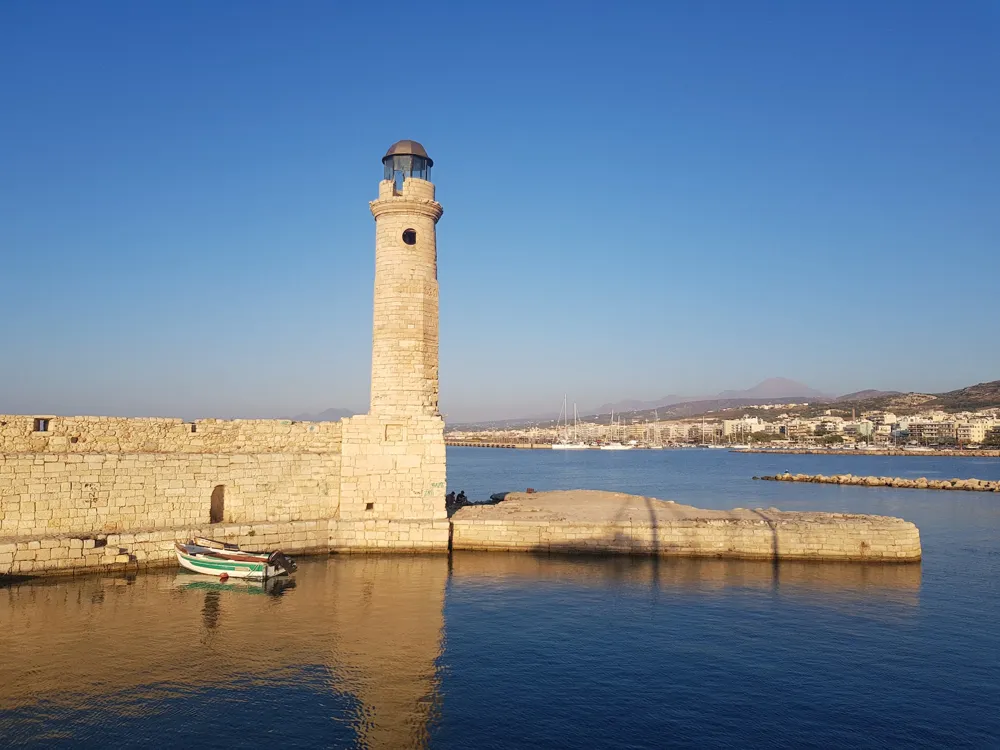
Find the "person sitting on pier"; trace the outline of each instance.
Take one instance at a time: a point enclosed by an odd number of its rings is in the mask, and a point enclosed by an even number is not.
[[[467,502],[467,497],[463,490],[461,490],[458,495],[456,499],[457,503],[463,503]]]
[[[455,503],[456,499],[455,492],[451,490],[446,496],[446,504],[451,505]]]

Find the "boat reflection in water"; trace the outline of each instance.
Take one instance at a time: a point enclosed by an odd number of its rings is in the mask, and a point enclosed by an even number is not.
[[[754,562],[742,561],[583,557],[465,552],[451,556],[348,556],[302,560],[297,577],[257,583],[215,580],[173,572],[150,572],[129,578],[95,576],[34,581],[0,588],[0,650],[5,680],[0,681],[0,734],[8,743],[47,746],[54,738],[76,744],[116,746],[156,745],[169,730],[172,745],[245,735],[257,728],[280,743],[290,736],[314,746],[398,748],[426,746],[439,721],[444,694],[438,667],[477,669],[477,662],[450,663],[442,654],[447,580],[477,609],[508,606],[511,589],[543,592],[564,583],[567,597],[582,586],[671,593],[696,599],[730,590],[755,591],[847,609],[872,601],[904,605],[880,608],[895,613],[911,611],[919,604],[920,566]],[[459,607],[452,616],[456,637],[491,627],[489,619],[472,621]],[[487,636],[475,654],[491,647]]]
[[[297,579],[284,577],[274,577],[263,580],[257,579],[233,579],[223,580],[193,573],[181,572],[176,575],[171,585],[176,588],[192,591],[241,592],[252,595],[282,596],[287,590],[295,588]]]

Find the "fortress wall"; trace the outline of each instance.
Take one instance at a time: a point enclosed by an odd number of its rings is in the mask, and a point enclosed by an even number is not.
[[[289,420],[224,420],[206,419],[189,422],[174,418],[134,418],[79,416],[71,417],[36,415],[0,415],[0,453],[190,453],[199,454],[222,453],[332,453],[340,451],[341,427],[340,422],[297,422]]]
[[[205,525],[210,522],[214,495],[221,522],[232,523],[300,521],[334,517],[339,507],[340,455],[304,453],[230,454],[84,453],[25,453],[0,455],[0,537],[32,537],[71,533],[86,534]]]

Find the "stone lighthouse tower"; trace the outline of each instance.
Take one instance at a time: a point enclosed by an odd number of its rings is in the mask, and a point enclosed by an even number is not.
[[[376,226],[371,398],[369,413],[342,421],[342,458],[338,533],[345,548],[374,547],[426,549],[447,547],[448,529],[445,505],[445,451],[442,418],[438,412],[438,300],[436,224],[442,213],[430,175],[433,162],[421,144],[405,139],[391,146],[382,160],[384,169],[377,199],[369,203]]]
[[[409,139],[394,144],[383,158],[384,177],[379,186],[379,198],[369,204],[376,223],[376,244],[371,399],[371,414],[438,416],[438,291],[435,228],[443,209],[435,200],[435,189],[430,177],[432,162],[421,144]]]

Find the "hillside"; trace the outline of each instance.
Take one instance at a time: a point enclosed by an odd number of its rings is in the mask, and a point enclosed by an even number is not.
[[[1000,380],[995,380],[936,395],[934,401],[929,404],[946,411],[956,411],[973,410],[1000,405]]]
[[[879,395],[867,397],[862,395],[872,391],[864,391],[843,396],[831,403],[812,403],[807,407],[800,407],[788,411],[804,417],[821,415],[828,410],[843,417],[874,410],[890,411],[900,415],[912,414],[920,411],[935,410],[950,412],[972,411],[1000,406],[1000,380],[979,384],[939,394],[883,392]],[[730,413],[712,415],[719,418],[733,418],[744,413],[765,415],[764,411],[736,409]],[[862,398],[851,398],[861,394]]]

